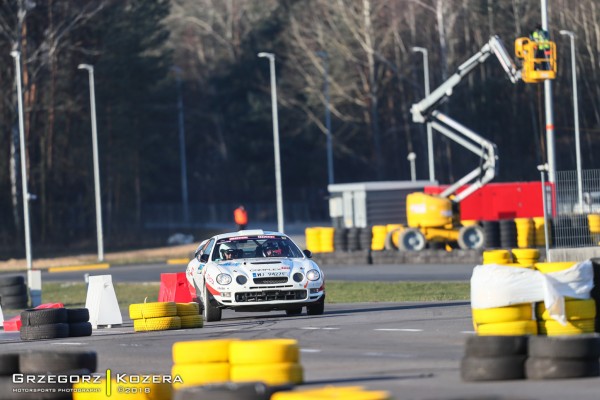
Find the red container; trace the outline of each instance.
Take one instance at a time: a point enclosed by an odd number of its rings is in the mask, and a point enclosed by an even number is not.
[[[177,273],[161,273],[161,282],[158,299],[159,302],[174,302],[187,303],[192,302],[192,296],[193,288],[191,288],[186,278],[186,272],[179,272]]]

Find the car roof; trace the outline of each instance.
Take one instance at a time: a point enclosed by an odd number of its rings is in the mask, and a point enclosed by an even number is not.
[[[245,236],[270,235],[287,236],[284,234],[279,232],[271,231],[265,231],[261,229],[255,229],[253,230],[241,230],[241,231],[225,233],[214,236],[213,238],[217,240],[224,239],[232,237]]]

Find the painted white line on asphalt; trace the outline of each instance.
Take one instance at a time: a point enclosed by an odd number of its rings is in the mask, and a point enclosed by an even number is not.
[[[325,327],[320,329],[324,330],[338,330],[341,328],[331,327]]]
[[[421,332],[424,330],[420,329],[411,329],[407,328],[403,329],[399,328],[380,328],[376,329],[373,330],[377,331],[390,331],[409,332]]]
[[[462,331],[459,333],[470,334],[474,334],[477,332],[473,331]]]
[[[86,343],[72,342],[54,342],[56,343],[51,343],[49,344],[56,345],[68,345],[75,346],[86,345]]]
[[[367,352],[362,354],[365,356],[385,357],[398,358],[402,358],[404,359],[409,358],[413,358],[415,357],[407,354],[395,354],[391,353],[373,352]]]
[[[301,329],[308,330],[318,330],[322,328],[318,327],[301,327]]]
[[[317,349],[300,349],[300,352],[307,353],[319,353],[323,350]]]

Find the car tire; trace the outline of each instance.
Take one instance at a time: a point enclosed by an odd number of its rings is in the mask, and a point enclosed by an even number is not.
[[[485,239],[484,234],[483,228],[478,225],[472,225],[470,226],[465,226],[460,228],[459,233],[458,240],[458,244],[461,249],[479,249],[483,248]]]
[[[96,372],[98,363],[97,358],[97,353],[93,351],[79,351],[75,352],[57,351],[33,351],[21,353],[19,358],[20,372],[26,374],[63,373],[68,371],[87,370],[90,372]]]
[[[322,315],[324,312],[325,299],[325,295],[323,295],[323,297],[313,305],[306,306],[307,310],[307,315]]]
[[[0,277],[0,287],[9,286],[20,285],[24,285],[25,281],[23,276],[2,276],[4,277]]]
[[[90,322],[76,322],[72,323],[69,323],[69,337],[78,337],[91,336],[92,334],[92,326]]]
[[[302,314],[302,308],[295,308],[293,309],[289,309],[285,310],[287,316],[297,316]]]
[[[22,326],[36,326],[52,324],[66,324],[68,320],[67,319],[67,312],[65,308],[52,308],[50,309],[31,309],[23,311],[20,313],[21,318]]]
[[[514,356],[490,357],[464,357],[461,361],[461,376],[464,381],[493,381],[502,380],[525,379],[525,368],[524,366],[527,355],[516,355]]]
[[[472,336],[467,338],[465,346],[465,355],[468,357],[499,357],[506,356],[527,355],[529,337],[525,335],[519,336]]]
[[[211,305],[211,300],[214,301],[212,294],[211,295],[204,284],[202,300],[204,306],[203,313],[203,317],[205,322],[216,322],[222,320],[222,310],[212,304]]]
[[[90,317],[88,308],[76,308],[74,309],[67,309],[67,319],[68,323],[81,323],[88,322]]]
[[[407,251],[420,251],[426,248],[427,241],[423,234],[419,229],[413,228],[409,228],[402,231],[399,238],[399,246],[400,250]]]
[[[600,356],[600,337],[595,335],[576,335],[574,336],[558,336],[554,337],[542,336],[532,336],[529,340],[529,356],[537,358],[581,359],[589,358],[590,359],[598,359]]]
[[[598,359],[571,359],[547,358],[529,357],[525,364],[526,377],[529,379],[539,380],[548,379],[566,379],[573,378],[594,377],[600,375],[600,367]]]
[[[56,323],[54,324],[48,324],[32,326],[23,325],[20,329],[20,338],[24,340],[55,339],[56,338],[65,338],[69,336],[69,325],[66,323]]]
[[[26,285],[22,284],[18,284],[16,285],[4,286],[0,286],[0,296],[26,296],[27,294],[27,289]]]

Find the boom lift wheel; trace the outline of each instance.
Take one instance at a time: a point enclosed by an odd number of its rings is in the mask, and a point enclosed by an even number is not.
[[[422,232],[418,229],[414,228],[408,228],[401,232],[399,239],[399,246],[401,250],[410,251],[420,251],[424,249],[426,245],[426,241],[425,237]]]
[[[459,229],[458,244],[461,249],[479,249],[483,247],[484,241],[484,233],[483,228],[478,225],[472,225],[470,226],[465,226]]]

